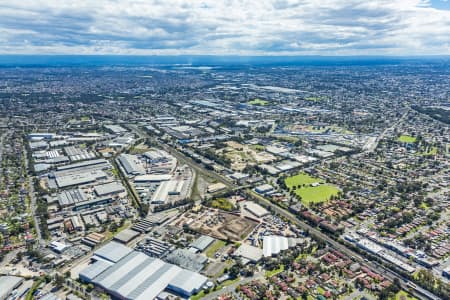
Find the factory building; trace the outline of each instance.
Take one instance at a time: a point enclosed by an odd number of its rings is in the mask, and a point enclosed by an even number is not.
[[[168,180],[170,181],[165,181],[160,184],[155,192],[152,197],[151,203],[154,204],[162,204],[167,203],[170,196],[180,195],[184,184],[184,180]]]
[[[273,236],[264,236],[263,243],[263,253],[264,257],[268,257],[279,254],[281,252],[280,251],[288,249],[289,245],[288,238],[281,236],[275,236],[271,235]]]
[[[7,298],[12,292],[16,288],[21,285],[24,280],[24,278],[13,276],[0,276],[0,300],[2,300],[7,299]]]
[[[112,182],[106,184],[95,186],[94,189],[96,195],[100,197],[108,195],[116,195],[125,192],[125,189],[121,183],[117,182]]]
[[[59,204],[59,206],[63,208],[71,206],[81,202],[87,201],[88,199],[86,194],[80,189],[73,189],[69,190],[63,191],[57,195],[57,200]]]
[[[63,176],[57,175],[55,177],[55,181],[57,185],[59,188],[63,188],[80,185],[92,183],[98,180],[104,179],[108,178],[107,177],[106,173],[100,170],[94,170],[96,171],[85,172],[76,174],[64,175]]]
[[[134,181],[136,183],[146,183],[157,182],[166,181],[170,180],[172,176],[169,174],[148,174],[146,175],[135,176]]]
[[[105,260],[114,263],[120,260],[131,252],[132,252],[132,249],[117,242],[112,241],[107,244],[96,251],[94,253],[93,259],[96,260]]]
[[[169,154],[161,150],[151,150],[143,154],[146,159],[150,161],[148,162],[155,163],[159,163],[168,161],[168,158]]]
[[[121,154],[118,158],[118,160],[121,165],[129,177],[130,176],[143,175],[146,173],[143,166],[142,166],[135,155],[125,154]]]
[[[154,299],[164,291],[172,292],[183,297],[188,297],[200,291],[207,282],[207,277],[195,272],[190,271],[168,263],[156,258],[152,258],[140,252],[134,251],[129,248],[131,252],[115,263],[98,261],[91,265],[80,273],[80,280],[87,282],[91,282],[97,286],[102,288],[109,294],[115,298],[121,299],[138,300],[143,300]]]
[[[269,214],[269,212],[264,208],[256,203],[250,201],[246,201],[244,204],[244,208],[248,211],[254,215],[259,218],[263,218],[265,216]]]
[[[191,247],[198,250],[198,251],[202,252],[214,242],[215,240],[214,238],[204,235],[201,236],[193,242],[191,243],[190,247]]]

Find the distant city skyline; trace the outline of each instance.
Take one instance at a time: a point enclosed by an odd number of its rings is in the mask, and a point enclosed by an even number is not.
[[[393,1],[387,0],[365,1],[356,0],[342,1],[331,0],[321,1],[267,0],[239,1],[235,0],[221,1],[181,1],[177,0],[125,1],[100,0],[96,1],[27,1],[14,2],[0,0],[0,54],[112,54],[135,55],[351,55],[450,55],[450,3],[446,0],[409,0]]]

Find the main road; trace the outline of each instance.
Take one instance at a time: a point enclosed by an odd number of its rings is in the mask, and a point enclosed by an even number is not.
[[[381,274],[388,279],[392,281],[398,279],[401,287],[405,290],[411,290],[405,281],[404,277],[376,262],[368,261],[348,247],[333,239],[316,228],[300,220],[294,215],[285,209],[280,207],[269,200],[261,196],[250,189],[244,189],[243,193],[260,204],[270,209],[277,214],[285,218],[294,224],[306,231],[312,236],[327,243],[331,247],[343,253],[363,265],[365,265]],[[127,126],[140,137],[149,139],[156,143],[159,147],[163,149],[178,159],[178,160],[187,164],[199,173],[212,178],[232,189],[237,190],[241,188],[226,178],[212,171],[206,169],[202,166],[172,147],[150,136],[144,131],[132,123]],[[422,299],[441,299],[428,291],[417,286],[411,293],[416,297]],[[406,115],[406,113],[400,118],[403,119]]]
[[[28,189],[30,201],[30,209],[33,217],[37,239],[40,245],[45,246],[46,242],[42,237],[40,225],[38,216],[36,215],[37,201],[35,193],[34,186],[33,177],[30,171],[28,157],[27,153],[27,149],[25,145],[23,145],[24,151],[23,150],[24,155],[25,167],[28,172],[27,176],[28,180]]]

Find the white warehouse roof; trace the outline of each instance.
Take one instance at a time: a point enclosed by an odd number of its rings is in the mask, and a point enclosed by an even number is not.
[[[197,273],[183,269],[175,265],[170,264],[158,259],[150,257],[140,252],[132,251],[132,252],[97,276],[92,282],[102,287],[117,298],[135,300],[144,300],[153,299],[166,289],[171,290],[184,296],[189,296],[199,291],[207,281],[206,277]]]
[[[133,251],[132,249],[120,243],[113,241],[111,241],[96,251],[94,252],[94,256],[96,256],[111,262],[116,262],[118,261]]]
[[[276,236],[273,235],[269,236],[264,236],[263,243],[263,255],[266,257],[278,254],[280,253],[280,251],[288,249],[289,245],[289,243],[288,238],[281,236]]]

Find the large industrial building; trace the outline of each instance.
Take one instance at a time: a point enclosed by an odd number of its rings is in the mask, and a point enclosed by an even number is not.
[[[87,195],[80,189],[70,189],[72,190],[67,190],[62,192],[57,195],[57,200],[61,208],[62,207],[66,207],[70,206],[75,205],[78,203],[83,202],[88,200]]]
[[[142,166],[135,155],[127,154],[121,154],[118,158],[118,160],[128,176],[144,175],[146,173],[143,166]]]
[[[14,276],[0,276],[0,300],[2,300],[7,299],[7,298],[15,288],[17,288],[24,280],[23,278]]]
[[[170,196],[180,195],[184,184],[184,180],[170,180],[168,181],[163,181],[158,187],[154,194],[153,194],[151,202],[154,204],[162,204],[167,203]]]
[[[200,291],[206,283],[208,278],[198,273],[184,269],[156,258],[152,258],[143,253],[131,250],[131,248],[125,247],[131,251],[114,263],[109,260],[99,259],[80,273],[79,277],[82,281],[95,284],[97,286],[102,288],[115,298],[131,300],[146,300],[155,298],[164,291],[170,292],[184,297],[188,297]],[[125,252],[119,251],[121,255]]]
[[[125,192],[125,189],[121,183],[117,182],[113,182],[105,184],[96,186],[95,186],[94,190],[97,196],[115,195],[121,193]]]
[[[99,170],[95,170],[93,171],[63,176],[56,175],[55,178],[56,183],[59,188],[63,188],[80,185],[91,183],[92,183],[98,180],[104,179],[108,178],[104,171]]]

